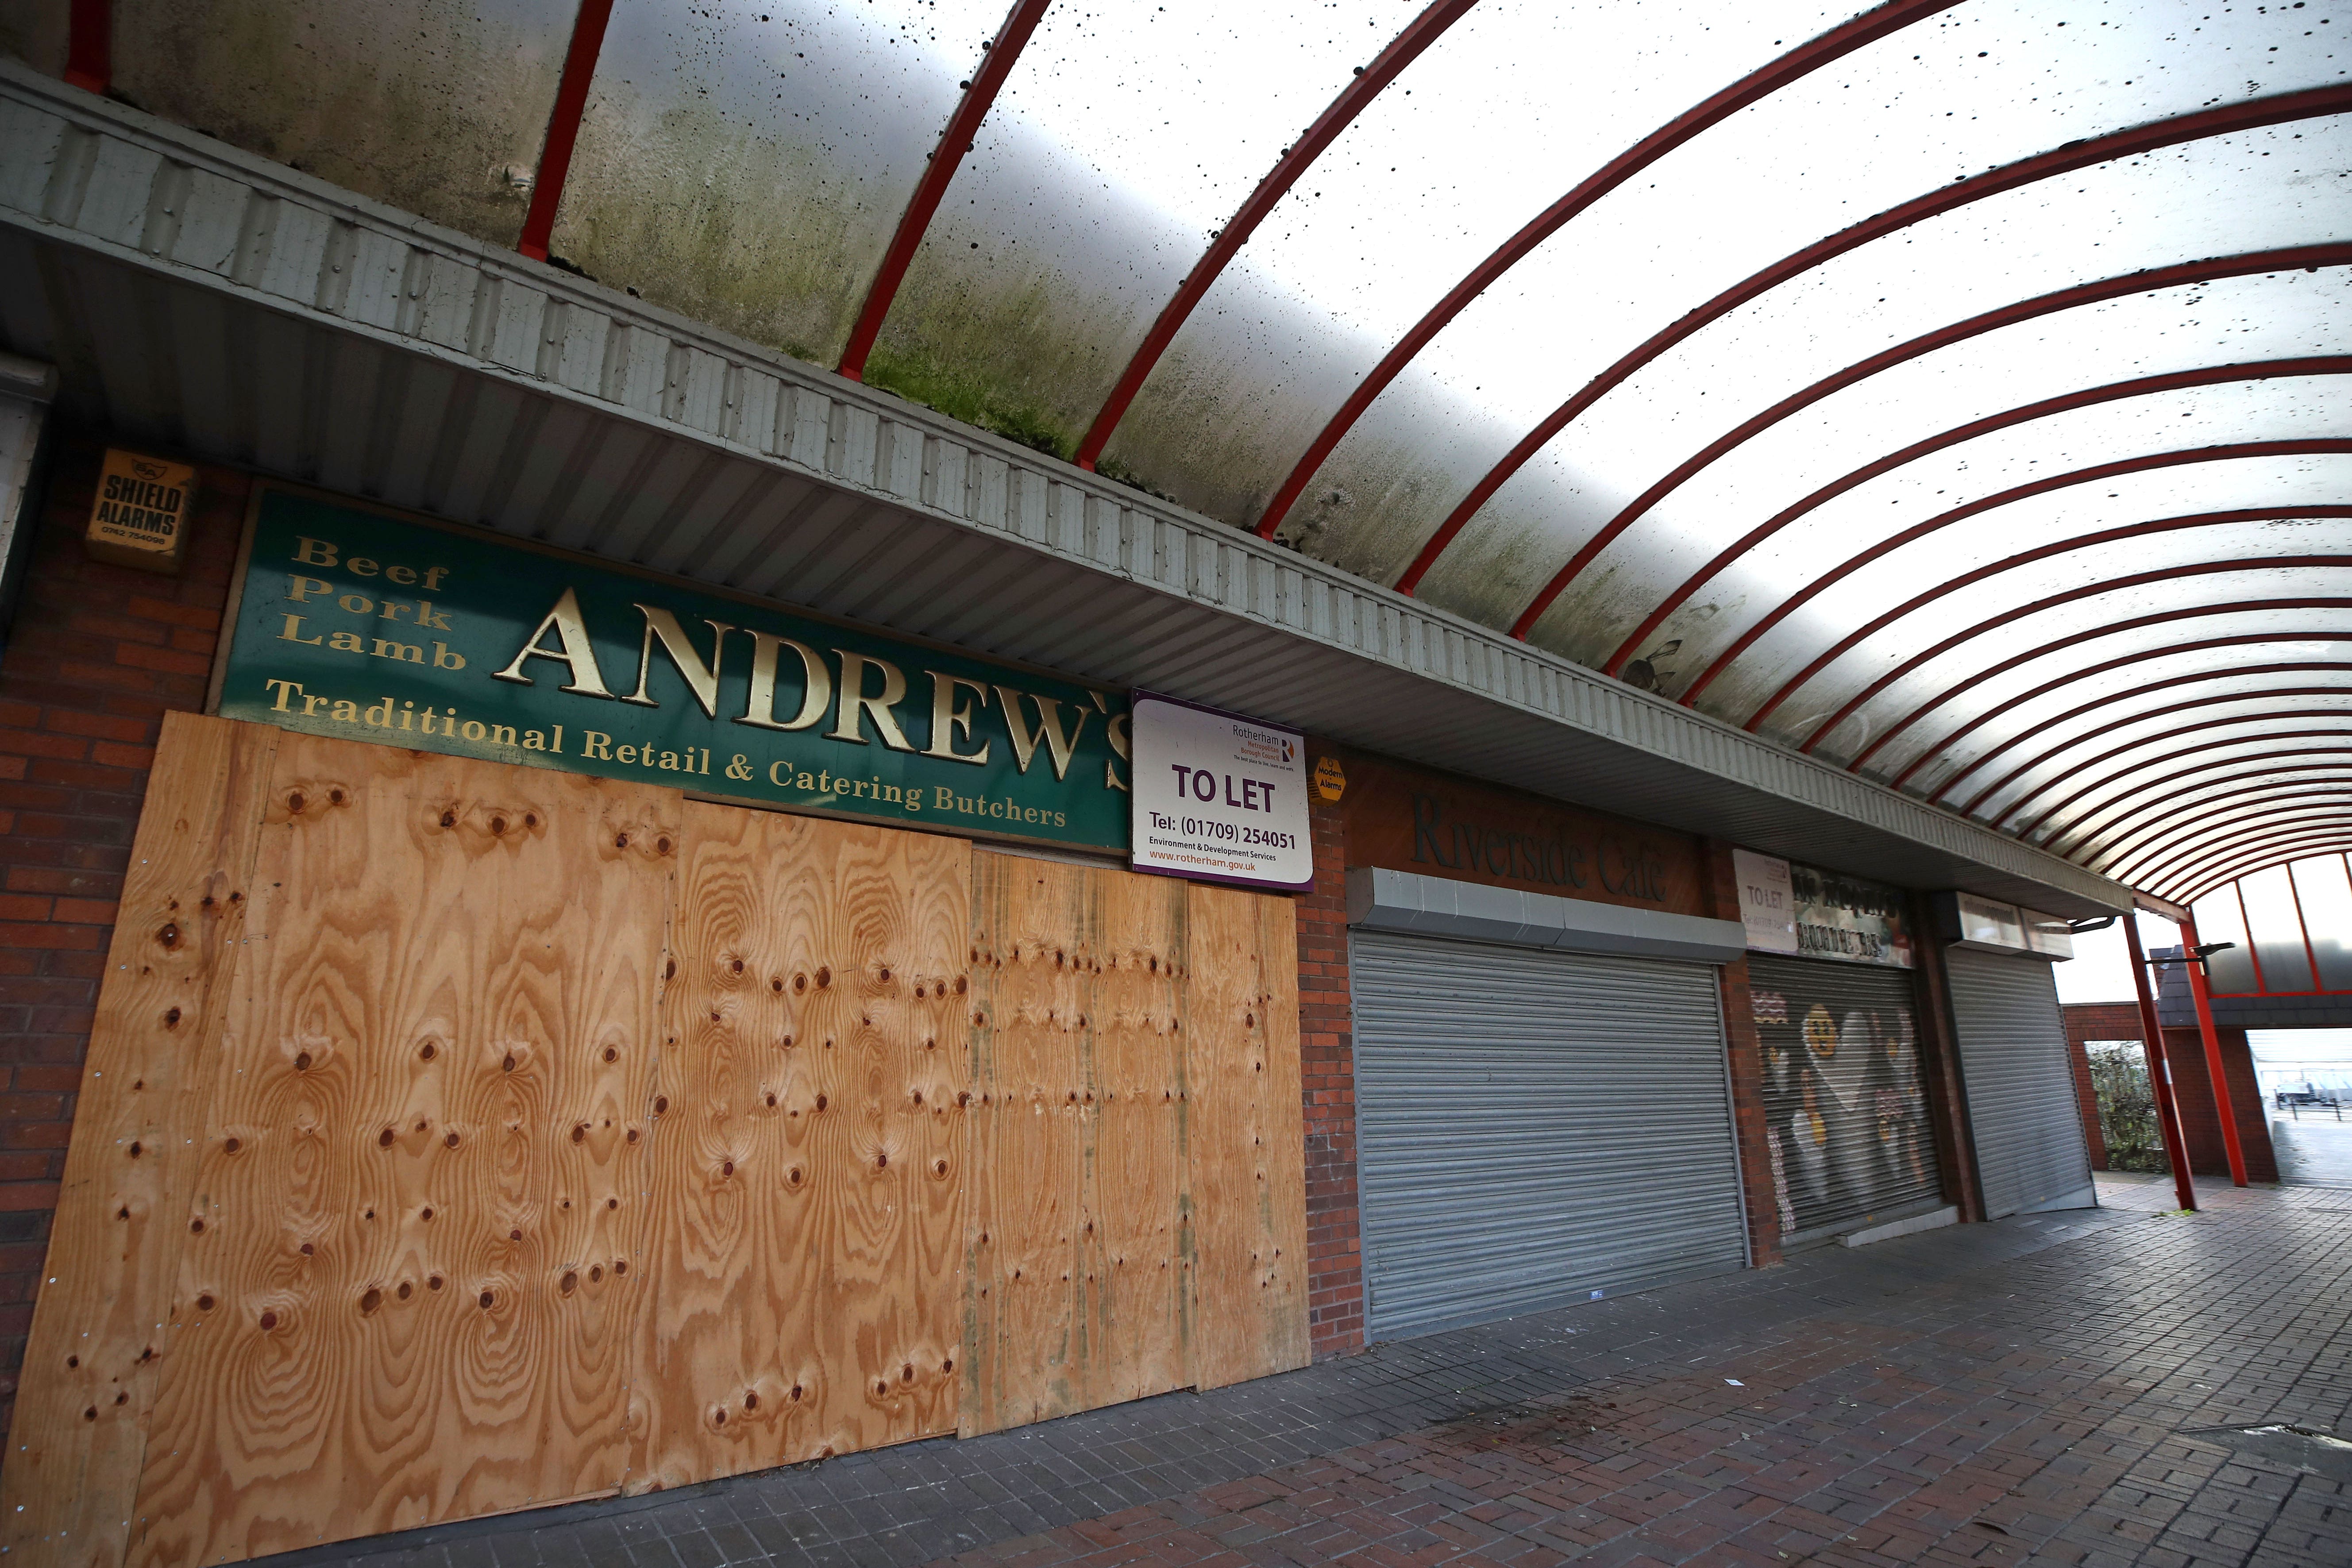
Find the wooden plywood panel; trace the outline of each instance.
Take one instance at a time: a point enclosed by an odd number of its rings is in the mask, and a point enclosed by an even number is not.
[[[10,1450],[0,1474],[0,1546],[16,1561],[117,1565],[126,1551],[153,1389],[195,1165],[207,1049],[245,931],[250,868],[278,731],[175,712],[166,716],[124,885],[79,1091],[77,1114],[16,1406]]]
[[[225,1009],[165,1364],[141,1494],[133,1563],[218,1562],[611,1489],[623,1478],[629,1321],[646,1286],[637,1238],[663,941],[680,830],[675,792],[288,734],[279,740],[249,906],[247,944]]]
[[[1081,1019],[1087,1007],[1090,878],[1087,868],[1029,858],[977,852],[972,858],[971,1047],[975,1100],[975,1204],[970,1225],[966,1364],[958,1431],[969,1436],[1089,1407],[1087,1330],[1081,1247],[1086,1166],[1095,1121]]]
[[[1204,1389],[1305,1365],[1309,1361],[1304,1202],[1304,1154],[1298,1044],[1295,911],[1289,900],[1196,884],[1190,892],[1186,1069],[1192,1095],[1187,1142],[1194,1258],[1193,1352],[1197,1385]]]
[[[1184,1211],[1186,1164],[1183,1140],[1189,1103],[1184,1068],[1185,884],[1172,879],[1104,869],[1087,873],[1089,883],[1088,994],[1083,1018],[1096,1113],[1085,1194],[1082,1255],[1092,1362],[1087,1384],[1088,1405],[1100,1405],[1139,1398],[1192,1384],[1190,1247]]]
[[[970,850],[964,841],[696,803],[688,806],[651,1162],[655,1297],[640,1336],[632,1489],[674,1485],[950,1431],[956,1424],[963,1212]]]

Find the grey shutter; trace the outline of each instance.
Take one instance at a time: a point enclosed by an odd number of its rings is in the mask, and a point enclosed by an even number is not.
[[[2095,1201],[2051,963],[1951,947],[1945,952],[1958,1045],[1988,1217],[2049,1207],[2088,1206]]]
[[[1360,1199],[1370,1333],[1391,1338],[1744,1267],[1747,1241],[1728,1101],[1717,970],[1698,964],[1490,945],[1359,930],[1351,944]]]
[[[1748,963],[1750,998],[1763,1058],[1761,1077],[1783,1246],[1801,1246],[1872,1224],[1941,1206],[1942,1186],[1919,1062],[1913,979],[1908,971],[1836,962],[1751,953]]]

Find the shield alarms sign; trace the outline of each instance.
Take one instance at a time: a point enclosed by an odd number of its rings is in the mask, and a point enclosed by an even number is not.
[[[1132,866],[1141,871],[1283,891],[1306,891],[1313,883],[1304,737],[1244,717],[1138,691],[1131,703],[1132,784]]]

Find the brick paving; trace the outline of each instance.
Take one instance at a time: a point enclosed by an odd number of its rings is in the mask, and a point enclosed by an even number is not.
[[[274,1559],[278,1567],[500,1568],[580,1563],[681,1568],[767,1563],[793,1568],[1550,1568],[1554,1564],[2016,1564],[2338,1567],[2352,1561],[2352,1452],[2260,1426],[2352,1436],[2352,1189],[2200,1186],[2202,1215],[2174,1215],[2168,1180],[2101,1180],[2107,1206],[1930,1232],[1857,1251],[1819,1249],[1779,1267],[1393,1344],[1209,1395],[1174,1394],[972,1440],[938,1439],[666,1493],[481,1521]]]

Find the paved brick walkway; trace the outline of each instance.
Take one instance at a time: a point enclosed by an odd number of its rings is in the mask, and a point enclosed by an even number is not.
[[[1181,1394],[966,1442],[941,1439],[655,1496],[488,1520],[273,1561],[412,1568],[774,1563],[786,1568],[1551,1568],[1552,1564],[2081,1563],[2352,1565],[2352,1448],[2305,1436],[2352,1431],[2352,1189],[2200,1187],[2200,1215],[2174,1215],[2168,1180],[2103,1183],[2108,1207],[1947,1229],[1855,1251],[1817,1250],[1782,1267],[1392,1345],[1207,1396]]]

